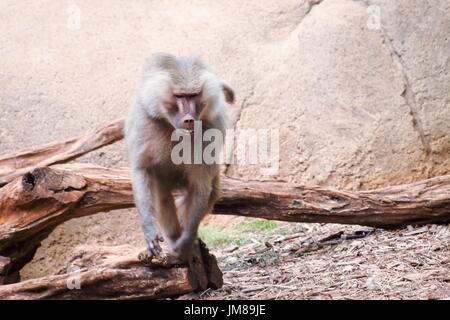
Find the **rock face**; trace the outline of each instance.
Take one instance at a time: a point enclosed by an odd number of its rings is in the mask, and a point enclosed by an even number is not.
[[[409,181],[423,177],[448,172],[450,157],[449,135],[450,129],[450,80],[449,76],[450,34],[449,6],[442,1],[427,5],[419,1],[380,1],[370,4],[360,1],[335,0],[322,2],[312,8],[308,15],[294,25],[290,33],[265,46],[261,51],[271,57],[263,60],[256,85],[250,97],[245,102],[237,127],[272,127],[281,129],[280,168],[279,177],[291,181],[349,188],[366,188]],[[258,166],[232,166],[228,173],[243,176],[259,176]],[[369,18],[374,9],[378,8],[381,20],[378,29]]]
[[[0,136],[1,154],[81,134],[101,123],[126,115],[145,57],[156,50],[178,54],[197,53],[236,90],[237,102],[233,108],[235,126],[240,129],[255,128],[280,129],[280,168],[275,176],[264,176],[258,165],[231,165],[226,168],[227,175],[254,178],[277,178],[305,184],[317,184],[351,189],[368,188],[408,182],[450,172],[450,3],[446,0],[370,0],[314,0],[250,1],[240,2],[191,0],[180,3],[173,1],[77,1],[76,5],[64,2],[42,1],[27,3],[5,0],[0,5]],[[142,238],[136,213],[127,210],[78,219],[62,225],[43,244],[35,259],[22,273],[24,278],[47,274],[63,261],[76,243],[122,244],[127,243],[142,245]],[[127,165],[123,144],[119,143],[87,155],[78,160],[112,167]]]

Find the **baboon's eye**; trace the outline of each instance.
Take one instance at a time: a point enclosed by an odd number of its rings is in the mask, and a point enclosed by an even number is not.
[[[170,113],[174,114],[178,112],[179,110],[179,108],[176,102],[174,103],[166,103],[165,106],[166,108],[169,112]]]
[[[200,94],[196,93],[175,93],[172,95],[176,98],[186,98],[186,99],[198,97],[197,96]]]

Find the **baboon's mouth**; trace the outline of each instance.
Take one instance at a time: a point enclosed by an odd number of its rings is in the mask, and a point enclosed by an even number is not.
[[[187,134],[191,135],[195,132],[194,131],[193,129],[186,129],[182,128],[184,129],[180,129],[183,134]]]

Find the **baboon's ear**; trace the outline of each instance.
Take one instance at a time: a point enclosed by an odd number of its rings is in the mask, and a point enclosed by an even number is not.
[[[229,85],[223,82],[222,83],[222,88],[225,95],[225,97],[226,101],[230,104],[233,104],[235,100],[235,96],[234,91]]]

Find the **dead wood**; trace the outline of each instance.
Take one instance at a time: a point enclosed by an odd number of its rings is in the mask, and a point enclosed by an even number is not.
[[[222,198],[215,206],[213,214],[229,214],[286,221],[352,224],[389,228],[411,224],[444,223],[450,221],[450,176],[442,176],[418,182],[369,191],[341,191],[328,188],[300,186],[277,181],[245,181],[227,178],[222,179]],[[134,206],[128,169],[109,169],[89,165],[75,164],[38,168],[16,179],[0,189],[0,255],[12,259],[9,274],[14,273],[32,258],[41,241],[58,225],[70,219],[96,213]]]
[[[361,230],[350,233],[346,233],[343,231],[339,231],[339,232],[326,237],[317,241],[308,241],[302,242],[301,247],[295,251],[294,255],[300,255],[321,249],[325,247],[330,246],[336,245],[348,240],[357,239],[363,238],[371,234],[374,230]]]
[[[12,154],[7,155],[0,157],[0,187],[17,177],[37,167],[60,163],[64,163],[104,146],[115,142],[123,138],[123,130],[124,120],[120,119],[105,124],[92,131],[81,136],[62,141],[55,142],[39,147],[33,148]]]
[[[157,299],[179,295],[194,291],[201,291],[210,288],[216,289],[222,286],[222,274],[218,267],[215,257],[209,253],[204,243],[200,242],[195,246],[193,261],[188,265],[167,268],[157,267],[148,267],[137,259],[139,250],[128,246],[106,247],[87,247],[79,250],[71,261],[67,262],[65,267],[54,275],[24,281],[18,283],[0,286],[0,299],[123,299]]]

